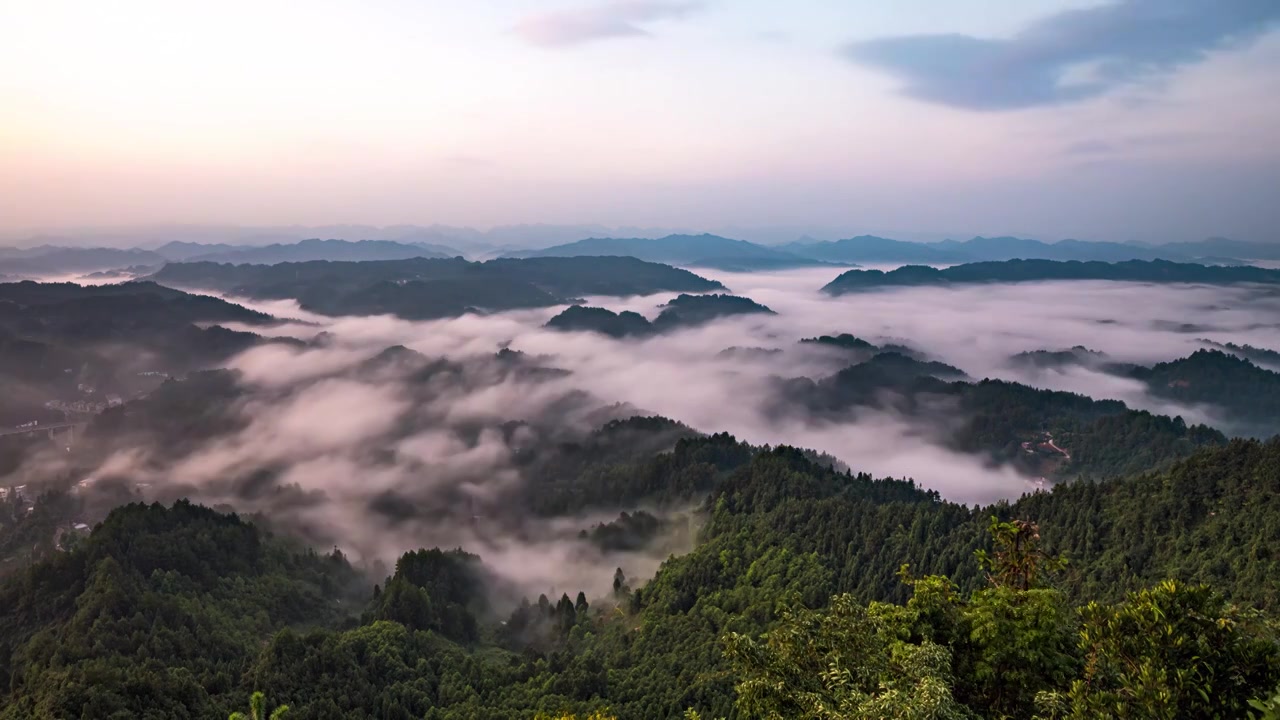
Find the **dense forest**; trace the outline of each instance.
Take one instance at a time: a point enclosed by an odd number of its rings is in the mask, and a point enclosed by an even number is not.
[[[1280,0],[812,0],[170,1],[0,0],[0,720],[1280,720]]]
[[[623,311],[616,313],[605,308],[577,305],[572,305],[552,318],[546,325],[547,328],[568,332],[592,332],[618,339],[633,337],[644,337],[652,334],[653,330],[652,323],[642,315],[633,311]]]
[[[124,506],[61,551],[9,577],[0,588],[0,668],[8,689],[1,717],[212,717],[246,708],[255,690],[299,718],[532,717],[536,714],[607,712],[618,718],[719,717],[1242,717],[1250,701],[1264,702],[1280,681],[1280,653],[1274,620],[1280,589],[1280,442],[1239,441],[1195,455],[1165,470],[1114,481],[1073,483],[985,509],[954,505],[907,482],[841,472],[791,448],[753,448],[721,435],[680,440],[673,451],[616,464],[610,474],[619,492],[637,499],[656,491],[696,498],[704,523],[691,553],[671,557],[648,583],[613,569],[613,593],[599,598],[568,590],[501,608],[490,601],[483,558],[457,551],[424,550],[404,554],[388,577],[371,580],[339,553],[317,554],[265,532],[245,519],[190,504]],[[671,478],[678,488],[652,487],[654,478]]]
[[[1083,346],[1076,346],[1069,349],[1055,351],[1045,350],[1024,351],[1009,357],[1009,363],[1015,367],[1030,369],[1062,369],[1074,366],[1097,367],[1108,362],[1108,356],[1104,353],[1092,350]]]
[[[61,422],[67,413],[83,415],[106,404],[109,395],[125,400],[156,387],[166,376],[178,376],[213,365],[263,343],[299,344],[291,339],[271,338],[255,333],[231,330],[211,323],[240,323],[268,333],[272,317],[213,297],[194,295],[142,281],[113,285],[81,286],[69,283],[0,283],[0,381],[6,390],[0,394],[0,428],[32,421]],[[60,403],[57,410],[46,406],[51,399]]]
[[[886,410],[933,424],[940,441],[957,450],[984,455],[996,462],[1013,464],[1034,475],[1063,479],[1085,476],[1100,478],[1130,474],[1191,453],[1204,446],[1223,445],[1228,439],[1222,432],[1203,425],[1187,425],[1183,420],[1130,409],[1118,400],[1098,400],[1072,393],[1036,389],[1023,384],[999,380],[965,381],[962,370],[934,361],[921,361],[897,352],[877,352],[871,358],[816,381],[807,378],[789,379],[777,384],[774,411],[838,422],[868,409]]]
[[[685,270],[626,257],[498,259],[485,262],[471,262],[458,258],[415,258],[393,261],[344,262],[340,261],[289,262],[272,265],[235,265],[207,262],[171,263],[149,278],[156,282],[174,287],[217,291],[255,299],[296,299],[304,309],[326,315],[367,315],[390,314],[409,319],[455,317],[470,312],[546,307],[564,304],[586,295],[620,296],[653,294],[660,292],[704,292],[723,289],[722,285]]]
[[[759,314],[775,314],[771,309],[748,298],[724,294],[689,295],[681,294],[663,306],[661,311],[652,322],[635,312],[627,311],[616,313],[603,308],[574,305],[552,318],[546,326],[554,330],[594,332],[617,338],[642,337],[699,325],[723,317]]]
[[[447,258],[462,255],[452,248],[422,243],[410,243],[387,240],[367,240],[351,241],[313,238],[291,243],[276,243],[259,246],[241,246],[170,243],[156,250],[169,261],[226,263],[235,265],[248,264],[277,264],[287,262],[329,261],[382,261],[418,258]]]
[[[1278,251],[1269,243],[1255,243],[1216,238],[1195,242],[1178,242],[1152,246],[1102,241],[1065,240],[1048,242],[1016,237],[975,237],[965,240],[945,240],[938,242],[913,242],[868,235],[862,235],[833,241],[795,241],[780,248],[807,257],[839,262],[945,265],[949,264],[1004,261],[1014,259],[1035,260],[1121,262],[1135,260],[1160,260],[1230,264],[1240,264],[1234,258],[1274,259]]]
[[[1217,350],[1200,350],[1186,358],[1130,370],[1129,376],[1144,382],[1152,394],[1187,403],[1201,404],[1219,408],[1225,423],[1239,435],[1269,436],[1280,432],[1280,420],[1275,411],[1280,398],[1280,373],[1260,367],[1245,358]]]
[[[889,343],[878,345],[848,333],[842,333],[838,335],[826,335],[800,339],[801,347],[819,348],[833,353],[846,363],[863,362],[879,354],[886,353],[894,353],[918,360],[927,360],[927,355],[911,347],[898,343]],[[953,376],[959,378],[965,376],[964,372],[952,367]]]
[[[589,235],[607,228],[578,227],[546,228],[541,248],[510,250],[512,241],[527,243],[534,227],[498,228],[493,234],[465,228],[386,228],[341,226],[294,230],[315,233],[315,237],[263,228],[249,231],[254,243],[169,241],[155,248],[65,247],[47,244],[24,248],[0,247],[0,278],[114,271],[133,266],[157,268],[168,262],[202,261],[237,264],[270,264],[313,261],[367,261],[468,256],[506,247],[505,257],[629,256],[650,262],[736,271],[751,271],[877,263],[952,264],[1011,260],[1096,261],[1162,260],[1211,264],[1243,264],[1244,260],[1280,260],[1280,254],[1271,243],[1229,240],[1223,238],[1149,246],[1115,242],[1068,240],[1048,242],[1016,237],[983,237],[935,242],[915,242],[865,235],[827,241],[806,238],[781,245],[767,245],[708,234],[629,238]],[[352,231],[383,239],[347,240],[322,238]]]
[[[1280,271],[1250,266],[1209,266],[1191,263],[1179,263],[1162,260],[1131,260],[1122,262],[1033,260],[1012,259],[1003,261],[972,262],[941,269],[924,265],[908,265],[889,271],[856,269],[847,271],[825,286],[822,291],[832,295],[886,287],[917,286],[945,286],[984,283],[1005,283],[1062,280],[1098,280],[1161,283],[1191,283],[1214,284],[1251,283],[1280,284]]]
[[[91,272],[133,266],[158,266],[163,264],[166,258],[155,252],[138,248],[123,249],[102,247],[90,248],[40,246],[32,248],[20,248],[0,247],[0,275],[22,278],[41,275]]]
[[[992,505],[961,505],[910,481],[860,473],[857,458],[743,442],[594,395],[574,365],[501,345],[435,358],[399,344],[349,355],[337,369],[309,368],[274,384],[218,365],[249,348],[299,363],[349,351],[323,331],[307,341],[270,337],[273,318],[221,300],[142,282],[95,288],[27,283],[0,286],[0,369],[11,419],[112,393],[125,396],[76,416],[75,446],[21,430],[0,438],[0,473],[22,468],[0,492],[0,718],[362,718],[729,719],[770,718],[1241,718],[1276,711],[1280,697],[1280,440],[1230,439],[1228,435],[1271,435],[1279,374],[1255,364],[1262,350],[1228,345],[1150,367],[1116,364],[1084,349],[1026,353],[1009,361],[1042,371],[1079,363],[1147,387],[1151,396],[1220,412],[1223,430],[1134,409],[1121,402],[976,377],[907,345],[833,333],[771,348],[730,348],[729,379],[754,362],[767,369],[734,410],[823,429],[891,415],[930,443],[965,454],[978,468],[1015,469],[1044,489]],[[261,449],[282,442],[261,420],[290,423],[308,440],[342,418],[272,415],[279,408],[354,387],[361,391],[340,413],[383,398],[388,416],[357,415],[348,481],[383,483],[344,498],[322,483],[298,482],[296,458]],[[618,277],[591,278],[550,258],[477,264],[414,259],[445,274],[494,273],[556,300],[631,283],[708,281],[618,257]],[[742,313],[767,319],[772,310],[741,296],[682,293],[653,320],[573,305],[549,325],[634,338]],[[331,263],[302,263],[291,278],[242,266],[264,294],[324,289]],[[342,506],[346,519],[397,539],[361,544],[307,511]],[[434,280],[386,279],[371,262],[325,297]],[[181,474],[214,453],[236,456],[215,477],[196,482]],[[521,410],[453,414],[459,405],[518,403],[525,394],[539,399]],[[574,573],[520,575],[511,563],[573,563]],[[813,377],[767,376],[795,360]],[[427,438],[432,444],[417,458],[405,450]],[[217,274],[232,266],[191,265]]]
[[[1280,370],[1280,353],[1270,349],[1256,347],[1247,344],[1241,345],[1233,343],[1220,343],[1205,339],[1199,341],[1210,348],[1217,349],[1229,354],[1248,360],[1257,365],[1273,370]]]
[[[1117,362],[1102,353],[1079,347],[1061,351],[1032,351],[1020,353],[1010,358],[1011,367],[1036,370],[1060,370],[1075,366],[1142,382],[1152,396],[1209,409],[1219,427],[1233,435],[1268,437],[1280,432],[1280,418],[1275,411],[1280,395],[1280,371],[1276,370],[1275,358],[1280,354],[1261,348],[1200,341],[1211,348],[1196,351],[1187,357],[1147,366]]]
[[[541,249],[511,252],[507,257],[585,257],[628,256],[647,261],[697,268],[712,268],[741,272],[831,265],[836,264],[801,256],[784,250],[708,234],[696,235],[671,235],[659,238],[590,238]]]

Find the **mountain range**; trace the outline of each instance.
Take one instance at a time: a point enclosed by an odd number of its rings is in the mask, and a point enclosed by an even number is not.
[[[600,235],[548,246],[543,244],[574,229],[537,226],[517,244],[501,245],[437,233],[397,229],[398,239],[370,238],[364,233],[388,234],[389,229],[340,226],[327,229],[331,239],[315,238],[260,244],[229,235],[238,242],[197,242],[174,240],[148,248],[83,247],[49,244],[20,248],[0,248],[0,275],[14,279],[124,271],[128,268],[153,268],[166,263],[201,261],[236,264],[274,264],[284,262],[401,260],[415,258],[448,258],[628,256],[650,262],[733,271],[761,271],[810,267],[845,267],[863,264],[913,264],[937,266],[1016,259],[1095,262],[1166,261],[1212,265],[1242,265],[1254,260],[1280,260],[1280,245],[1216,238],[1154,246],[1108,242],[1065,240],[1051,243],[1015,237],[976,237],[965,241],[913,242],[868,235],[833,241],[805,239],[781,245],[766,245],[710,234],[671,234],[659,237]]]
[[[157,252],[135,248],[128,249],[112,248],[74,248],[50,246],[41,246],[32,248],[12,248],[0,247],[0,275],[18,278],[91,272],[137,266],[150,266],[163,264],[167,259]]]
[[[776,314],[771,309],[748,298],[724,294],[694,295],[682,294],[666,304],[660,314],[651,322],[641,315],[631,311],[616,313],[604,308],[574,305],[554,317],[545,326],[549,328],[564,331],[596,332],[616,338],[648,336],[705,323],[718,318],[741,315]]]
[[[943,269],[922,265],[906,265],[890,271],[853,269],[844,273],[822,288],[824,292],[833,295],[887,287],[936,286],[1066,280],[1099,280],[1159,283],[1189,283],[1222,284],[1251,283],[1280,284],[1280,271],[1249,266],[1210,266],[1188,263],[1176,263],[1162,260],[1146,261],[1135,260],[1111,263],[1093,261],[1009,260],[971,263],[951,266]]]
[[[0,385],[6,389],[0,398],[0,428],[35,420],[63,420],[62,411],[75,412],[102,402],[109,396],[128,398],[151,390],[165,378],[208,366],[264,342],[287,342],[222,327],[219,322],[266,327],[271,317],[213,297],[188,294],[152,283],[134,282],[85,287],[70,283],[40,283],[28,282],[0,284]],[[61,412],[48,408],[48,401],[60,402]]]
[[[296,718],[755,718],[753,687],[838,709],[831,717],[1241,718],[1270,700],[1280,680],[1276,611],[1280,606],[1280,441],[1231,440],[1214,427],[1134,409],[1122,402],[979,377],[915,352],[841,333],[801,339],[790,348],[839,359],[833,372],[781,358],[766,377],[738,361],[701,376],[643,370],[592,383],[587,365],[557,363],[557,342],[539,336],[528,355],[471,319],[428,330],[454,346],[438,357],[399,345],[356,344],[338,322],[310,339],[270,337],[276,319],[228,302],[143,282],[101,286],[26,283],[0,284],[0,423],[0,544],[0,717],[221,717],[286,705]],[[243,295],[296,298],[320,311],[429,314],[497,300],[512,308],[656,286],[724,289],[688,271],[626,257],[552,257],[468,262],[460,258],[252,265],[170,263],[156,276],[214,283]],[[1148,367],[1107,368],[1182,406],[1210,406],[1271,436],[1280,417],[1280,376],[1236,355],[1275,359],[1273,349],[1228,344]],[[754,445],[726,432],[642,413],[609,388],[620,382],[653,384],[649,398],[676,392],[734,419],[754,415],[866,442],[845,461],[787,444]],[[935,472],[961,484],[965,465],[1023,488],[1010,469],[1044,490],[981,505],[953,502],[901,475],[861,471],[887,422],[910,422],[910,438],[944,450]],[[684,295],[663,309],[681,327],[730,314],[771,312],[744,297]],[[617,346],[617,362],[639,364],[677,344],[681,366],[733,336],[708,328],[712,342]],[[1022,354],[1030,364],[1097,363],[1084,347]],[[581,317],[627,332],[644,317],[601,310]],[[801,705],[784,696],[764,708],[769,717],[806,717]],[[961,266],[1080,267],[1121,265],[1024,261]],[[1137,267],[1232,271],[1259,270],[1138,262]],[[730,385],[716,396],[682,377]],[[389,326],[376,321],[357,332],[382,338]]]
[[[190,243],[172,242],[157,248],[155,252],[171,261],[192,262],[210,262],[240,264],[272,264],[323,260],[334,261],[356,261],[397,260],[421,257],[430,258],[456,257],[464,254],[446,246],[399,242],[387,240],[361,240],[357,241],[308,239],[288,244],[278,243],[265,246],[235,246],[223,244],[208,246]]]
[[[1123,243],[1084,241],[1069,239],[1051,243],[1016,237],[976,237],[965,241],[947,240],[935,243],[916,243],[866,235],[830,242],[793,242],[779,248],[801,256],[833,262],[858,263],[886,263],[951,264],[1018,259],[1118,262],[1141,260],[1199,261],[1203,264],[1236,264],[1244,260],[1280,258],[1280,245],[1214,239],[1193,243],[1175,243],[1157,246],[1143,246]]]
[[[734,271],[781,269],[840,264],[803,256],[787,251],[709,234],[695,235],[671,235],[657,239],[635,238],[591,238],[547,248],[509,253],[507,257],[629,256],[648,261],[684,266],[703,267]]]
[[[1216,239],[1153,246],[1072,240],[1045,242],[1016,237],[976,237],[966,241],[911,242],[866,235],[834,241],[815,241],[808,237],[782,245],[767,245],[710,234],[668,234],[659,238],[637,233],[636,237],[597,236],[530,249],[528,245],[563,237],[576,227],[537,227],[540,232],[524,238],[524,246],[502,245],[422,228],[368,228],[353,224],[324,229],[334,234],[327,241],[316,238],[259,244],[268,237],[227,236],[236,242],[169,241],[154,247],[90,247],[59,245],[0,247],[0,277],[11,280],[104,274],[89,279],[134,278],[167,263],[279,264],[319,260],[342,261],[398,260],[421,258],[578,258],[582,256],[626,256],[655,263],[742,272],[880,264],[951,265],[1011,260],[1099,261],[1106,263],[1161,260],[1206,265],[1245,265],[1254,260],[1280,260],[1280,244]],[[339,240],[390,232],[395,240]],[[45,238],[52,242],[77,242],[58,238]]]
[[[256,299],[297,299],[304,310],[329,315],[364,315],[393,314],[409,320],[454,317],[469,313],[545,307],[569,303],[581,297],[595,295],[612,296],[645,295],[660,292],[705,292],[724,289],[722,285],[685,270],[625,257],[595,258],[494,259],[480,264],[459,258],[412,258],[403,260],[358,262],[316,261],[270,265],[233,265],[210,262],[172,263],[149,278],[160,284],[184,289],[213,290]]]

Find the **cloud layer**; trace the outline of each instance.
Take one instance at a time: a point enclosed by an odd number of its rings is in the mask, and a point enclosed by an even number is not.
[[[660,0],[621,0],[607,4],[535,15],[522,20],[515,28],[516,33],[531,44],[549,48],[572,46],[605,39],[649,35],[644,25],[656,21],[681,18],[696,10],[700,4],[693,2],[675,2]]]
[[[777,377],[823,377],[843,367],[849,359],[797,341],[815,335],[849,332],[879,344],[900,341],[978,377],[998,377],[1105,398],[1196,421],[1214,420],[1214,409],[1180,407],[1149,397],[1140,383],[1081,367],[1041,371],[1012,365],[1009,356],[1022,351],[1086,345],[1119,360],[1146,364],[1181,357],[1201,347],[1198,338],[1280,348],[1280,297],[1259,289],[1075,282],[944,288],[919,287],[831,298],[818,291],[837,271],[805,270],[751,275],[698,271],[778,311],[778,316],[741,316],[642,340],[616,340],[589,333],[558,333],[542,327],[559,307],[416,323],[389,317],[309,318],[271,331],[308,340],[323,330],[328,340],[302,348],[261,346],[232,359],[241,393],[229,410],[234,419],[213,436],[179,445],[156,438],[114,439],[91,473],[94,488],[114,477],[147,500],[192,499],[255,514],[321,548],[336,544],[358,560],[390,562],[409,548],[460,546],[479,555],[505,581],[530,596],[556,588],[607,593],[615,566],[640,579],[656,568],[664,552],[604,553],[577,538],[578,531],[635,507],[602,508],[574,518],[537,515],[526,507],[543,466],[523,461],[530,453],[577,441],[606,420],[643,411],[672,418],[704,432],[726,431],[752,444],[789,444],[830,454],[858,473],[911,478],[950,499],[970,504],[1017,496],[1033,488],[1031,480],[984,457],[952,451],[940,439],[947,426],[965,420],[948,411],[928,419],[869,409],[835,419],[776,413]],[[587,298],[591,304],[654,316],[671,294],[628,298]],[[303,315],[289,302],[256,306],[289,318]],[[516,362],[493,355],[505,346],[526,353]],[[722,353],[733,346],[775,349],[770,353]],[[383,352],[398,344],[420,353]]]
[[[1259,37],[1280,21],[1280,4],[1272,0],[1122,0],[1097,7],[1061,12],[1041,20],[1009,39],[988,39],[956,34],[901,36],[851,43],[842,52],[851,61],[888,72],[903,81],[903,93],[918,100],[964,109],[987,111],[1009,110],[1068,103],[1094,98],[1126,84],[1162,76],[1204,59],[1211,52],[1239,46]]]

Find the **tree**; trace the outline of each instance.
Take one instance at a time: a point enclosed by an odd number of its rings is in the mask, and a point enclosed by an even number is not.
[[[1038,700],[1046,717],[1077,719],[1104,717],[1160,720],[1243,717],[1251,700],[1273,686],[1280,669],[1280,649],[1275,626],[1254,613],[1230,606],[1210,588],[1166,581],[1153,588],[1132,593],[1125,602],[1111,606],[1092,602],[1080,610],[1083,624],[1078,644],[1084,658],[1083,675],[1064,693],[1046,693]]]
[[[995,548],[991,554],[979,549],[976,554],[980,566],[986,570],[989,583],[996,587],[1008,587],[1025,592],[1044,583],[1046,574],[1065,566],[1065,559],[1051,557],[1042,551],[1039,529],[1035,523],[1019,520],[1004,522],[993,516],[990,521],[989,531]]]
[[[559,624],[561,632],[567,634],[577,622],[577,614],[574,603],[565,592],[557,604],[556,609],[556,619]]]
[[[228,720],[282,720],[289,710],[287,705],[280,705],[267,716],[265,709],[265,697],[262,692],[256,691],[250,697],[250,713],[247,717],[244,713],[238,711],[231,714]]]
[[[387,582],[387,588],[380,598],[380,604],[376,613],[376,619],[394,621],[416,630],[437,629],[439,624],[437,615],[426,590],[415,585],[401,577],[396,577]]]
[[[768,633],[764,645],[734,632],[727,637],[726,653],[737,677],[738,708],[749,716],[777,720],[850,720],[873,717],[951,720],[971,717],[967,710],[954,699],[951,692],[950,655],[945,647],[926,641],[915,645],[899,639],[903,629],[890,612],[868,611],[847,594],[835,597],[828,612],[817,612],[804,609],[784,612],[780,624]]]
[[[1059,592],[1048,589],[1014,590],[1006,586],[976,591],[963,607],[962,614],[968,636],[952,650],[957,654],[957,694],[972,708],[981,709],[988,718],[1026,718],[1033,713],[1037,694],[1064,686],[1077,676],[1080,667],[1072,643],[1077,626],[1070,607]]]

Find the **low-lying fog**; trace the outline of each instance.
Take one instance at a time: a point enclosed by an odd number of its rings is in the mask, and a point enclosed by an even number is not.
[[[865,415],[855,425],[819,426],[771,417],[761,412],[768,377],[825,376],[841,367],[828,356],[796,351],[800,338],[848,332],[875,343],[899,342],[961,369],[973,376],[1012,379],[1034,386],[1122,400],[1134,407],[1182,417],[1191,422],[1212,420],[1211,408],[1180,407],[1149,396],[1140,383],[1084,368],[1040,370],[1010,367],[1010,355],[1036,349],[1060,350],[1079,345],[1107,353],[1115,361],[1149,364],[1183,357],[1202,347],[1201,338],[1267,347],[1280,346],[1280,296],[1259,289],[1096,282],[1063,282],[901,289],[829,298],[818,290],[836,274],[824,269],[749,274],[694,270],[772,308],[778,315],[739,316],[645,340],[616,340],[589,333],[559,333],[541,327],[563,307],[414,323],[389,317],[331,319],[306,313],[290,302],[248,303],[256,309],[317,324],[284,326],[272,332],[309,338],[322,328],[338,340],[328,348],[295,353],[279,348],[261,348],[233,361],[253,383],[283,383],[348,366],[389,345],[401,344],[430,356],[461,358],[491,353],[502,347],[550,357],[550,364],[573,371],[562,383],[681,421],[705,432],[726,431],[755,444],[792,444],[833,454],[856,470],[913,479],[953,500],[971,503],[1016,496],[1029,488],[1025,478],[933,445],[903,419],[879,413]],[[535,397],[495,387],[459,401],[457,412],[517,414]],[[652,319],[673,294],[625,298],[587,298],[589,304],[616,310],[634,310]],[[730,346],[784,349],[783,353],[727,358],[718,354]]]
[[[248,384],[272,396],[270,403],[246,403],[247,430],[209,444],[159,471],[125,450],[115,457],[113,469],[139,473],[155,484],[168,483],[250,511],[272,511],[270,496],[248,499],[216,484],[219,476],[256,463],[284,469],[281,481],[327,499],[287,511],[360,557],[392,559],[403,550],[425,545],[464,546],[523,587],[582,587],[604,591],[615,564],[626,564],[630,575],[650,573],[657,558],[584,557],[563,538],[603,517],[560,522],[516,538],[461,522],[392,524],[369,511],[374,494],[393,491],[419,497],[451,488],[477,498],[521,479],[502,435],[488,432],[464,443],[455,428],[547,417],[571,389],[585,390],[605,404],[618,402],[678,420],[704,432],[726,431],[754,444],[791,444],[830,453],[854,469],[880,476],[910,477],[950,499],[971,504],[1018,496],[1034,487],[1028,478],[975,457],[944,449],[907,419],[884,412],[866,412],[846,424],[823,424],[772,416],[764,408],[770,377],[827,376],[842,366],[834,357],[797,348],[800,338],[849,332],[873,343],[902,343],[977,377],[998,377],[1105,398],[1199,422],[1210,418],[1208,409],[1171,406],[1146,395],[1139,383],[1076,367],[1066,371],[1024,371],[1009,367],[1008,356],[1025,351],[1083,345],[1123,361],[1148,364],[1183,357],[1200,348],[1199,338],[1275,348],[1280,345],[1280,295],[1258,289],[1077,282],[906,289],[828,297],[818,291],[837,271],[813,270],[748,274],[695,270],[778,312],[772,316],[739,316],[645,340],[615,340],[595,334],[550,332],[541,326],[564,307],[413,323],[391,317],[329,318],[303,312],[294,302],[237,302],[294,321],[266,332],[309,339],[324,330],[333,340],[308,350],[268,344],[232,359]],[[435,389],[429,400],[414,400],[400,376],[353,376],[350,369],[391,345],[403,345],[432,358],[471,359],[490,356],[503,347],[545,357],[544,364],[572,371],[564,377],[533,382],[509,376],[494,382]],[[396,465],[369,464],[369,444],[407,415],[430,418],[430,429],[395,441]],[[672,294],[625,298],[588,298],[589,304],[653,317]],[[777,348],[782,353],[726,357],[720,352],[731,347]]]

